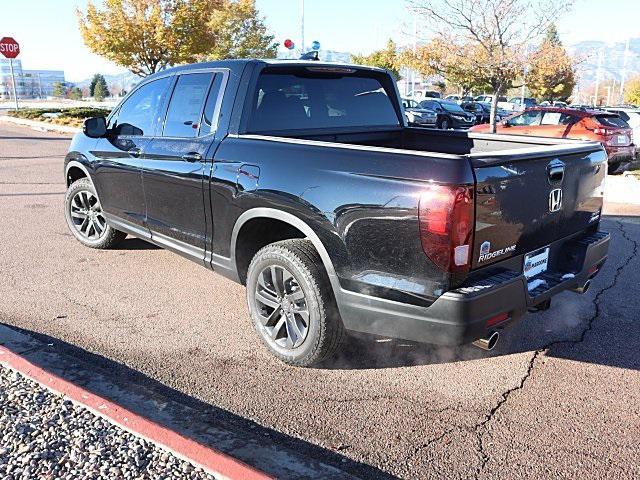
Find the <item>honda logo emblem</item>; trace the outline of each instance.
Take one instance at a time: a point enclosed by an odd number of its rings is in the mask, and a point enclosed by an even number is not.
[[[562,189],[555,189],[550,192],[549,197],[549,211],[553,213],[559,211],[562,206],[562,199],[563,195],[562,193]]]

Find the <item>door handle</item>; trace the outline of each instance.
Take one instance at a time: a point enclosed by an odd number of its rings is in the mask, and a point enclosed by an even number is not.
[[[140,148],[135,147],[128,150],[129,155],[130,155],[133,157],[137,158],[140,156],[142,152]]]
[[[183,155],[182,154],[182,159],[188,162],[192,162],[201,161],[202,159],[202,155],[196,152],[190,152]]]

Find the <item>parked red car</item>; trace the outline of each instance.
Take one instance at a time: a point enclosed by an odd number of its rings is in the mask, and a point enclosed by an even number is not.
[[[633,142],[632,130],[626,122],[616,114],[599,110],[583,110],[568,108],[542,107],[533,107],[504,120],[497,125],[497,132],[502,134],[525,135],[580,139],[601,142],[608,154],[609,168],[610,173],[615,172],[623,162],[632,161],[636,155],[636,147]],[[489,132],[491,127],[487,124],[473,126],[469,131],[478,132]]]

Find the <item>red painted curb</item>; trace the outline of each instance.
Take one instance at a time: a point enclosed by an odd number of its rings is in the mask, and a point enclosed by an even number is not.
[[[137,436],[150,441],[180,458],[202,468],[213,475],[231,480],[266,480],[272,477],[226,454],[201,444],[147,419],[65,380],[31,363],[21,356],[5,347],[0,345],[0,363],[16,371],[55,392],[64,395],[74,402],[83,406],[127,431]]]

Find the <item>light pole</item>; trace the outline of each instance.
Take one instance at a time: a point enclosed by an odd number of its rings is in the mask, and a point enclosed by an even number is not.
[[[301,20],[301,44],[300,46],[301,50],[301,54],[305,54],[305,32],[304,34],[305,26],[305,0],[300,0]]]

